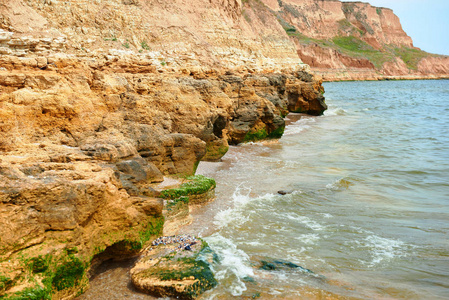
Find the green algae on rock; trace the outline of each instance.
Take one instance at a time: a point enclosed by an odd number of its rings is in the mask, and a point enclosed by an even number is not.
[[[41,247],[31,247],[20,252],[17,259],[18,265],[6,265],[5,271],[16,276],[7,277],[0,274],[0,299],[17,300],[21,299],[25,300],[60,299],[72,298],[82,293],[87,289],[89,284],[88,275],[89,270],[107,259],[117,257],[123,258],[130,257],[137,254],[147,245],[149,241],[162,234],[164,220],[163,216],[155,217],[150,216],[140,224],[117,233],[113,235],[109,234],[93,239],[89,245],[84,245],[81,252],[76,247],[67,247],[71,243],[56,240],[46,242],[47,249],[57,249],[66,246],[62,250],[45,251],[46,254],[37,254],[42,252]],[[9,290],[14,286],[25,286],[22,290],[13,291]],[[15,269],[21,269],[20,274]]]
[[[269,133],[266,132],[268,131],[264,128],[256,131],[251,132],[251,131],[246,134],[244,138],[244,142],[253,142],[261,140],[270,139],[277,139],[281,138],[283,134],[285,129],[285,125],[281,126],[274,130]]]
[[[182,184],[177,188],[170,189],[162,191],[160,196],[165,199],[169,199],[173,200],[178,199],[182,197],[189,197],[188,201],[191,202],[192,199],[196,200],[200,200],[200,198],[206,198],[205,201],[210,200],[213,196],[213,192],[216,186],[215,180],[202,175],[196,175],[185,178],[189,181]]]
[[[0,299],[17,300],[21,299],[26,300],[44,300],[57,299],[67,297],[71,297],[88,287],[88,283],[87,274],[88,264],[78,257],[65,251],[53,255],[49,254],[44,256],[40,255],[32,258],[23,257],[22,261],[23,274],[12,279],[8,278],[6,284],[1,284]],[[14,285],[20,284],[26,284],[25,289],[4,295],[5,290]]]
[[[222,143],[221,139],[219,142],[212,142],[207,144],[206,149],[206,153],[205,157],[203,157],[202,161],[210,161],[214,162],[218,161],[226,154],[229,149],[229,145],[226,143]]]
[[[188,181],[183,183],[176,188],[167,189],[160,192],[160,197],[165,199],[165,203],[163,213],[165,217],[164,232],[166,234],[176,234],[180,227],[191,222],[190,209],[189,204],[201,204],[212,200],[215,196],[215,190],[216,184],[214,179],[200,175],[186,177]]]
[[[144,254],[131,271],[131,278],[133,283],[139,290],[158,297],[174,297],[178,299],[194,299],[207,290],[212,289],[218,284],[210,267],[210,265],[214,259],[213,253],[206,243],[195,237],[183,235],[183,236],[162,237],[155,241],[151,247],[145,250]]]

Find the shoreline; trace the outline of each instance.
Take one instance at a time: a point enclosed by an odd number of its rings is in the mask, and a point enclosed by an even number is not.
[[[328,82],[354,82],[375,81],[409,81],[430,80],[449,80],[449,76],[445,77],[434,78],[428,77],[416,77],[418,78],[412,77],[382,77],[370,79],[371,78],[361,79],[323,79],[323,83]]]
[[[137,256],[121,260],[110,260],[104,262],[96,268],[90,280],[89,287],[83,294],[75,298],[77,300],[90,300],[99,299],[99,296],[106,296],[116,295],[119,300],[121,296],[134,300],[144,300],[161,299],[137,290],[132,283],[131,278],[130,271],[134,266],[136,261],[142,257],[142,253]],[[180,235],[188,234],[197,236],[201,238],[208,237],[217,232],[219,228],[214,223],[214,218],[220,211],[232,208],[235,203],[229,202],[228,198],[222,196],[219,201],[217,196],[206,202],[196,204],[192,202],[189,206],[189,214],[184,218],[167,221],[167,215],[163,230],[163,236]],[[201,175],[213,178],[217,172],[229,170],[232,164],[230,158],[223,161],[202,161],[199,165],[195,175]],[[258,144],[267,145],[271,145],[274,143],[280,143],[278,139],[274,140],[261,140],[256,142],[242,143],[238,145],[230,146],[236,152],[240,153],[249,151],[251,146]],[[299,120],[305,116],[313,118],[318,117],[299,113],[291,113],[285,117],[286,127]],[[300,291],[314,292],[316,290],[311,286],[305,286]],[[265,292],[261,292],[260,299],[269,299],[270,295]],[[330,299],[342,299],[337,295],[329,293]],[[160,183],[159,186],[164,186],[165,181],[172,181],[171,177],[166,177],[164,182]],[[295,299],[295,297],[289,297],[285,299]],[[176,228],[172,228],[174,224]],[[169,184],[166,186],[173,186]]]
[[[355,71],[329,72],[317,69],[311,68],[311,72],[320,77],[323,82],[336,82],[359,81],[402,81],[425,80],[449,80],[449,74],[439,75],[386,75],[374,74],[369,71],[365,73]]]

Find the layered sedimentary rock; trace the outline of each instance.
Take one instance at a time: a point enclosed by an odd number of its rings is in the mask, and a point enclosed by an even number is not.
[[[0,229],[0,294],[59,299],[72,298],[87,287],[89,272],[105,259],[133,256],[163,232],[164,216],[171,205],[186,204],[185,198],[164,200],[156,186],[168,176],[182,177],[194,174],[200,160],[219,160],[231,144],[281,137],[285,126],[283,117],[290,111],[321,115],[326,108],[321,81],[308,73],[308,67],[299,58],[294,44],[271,11],[258,1],[242,4],[239,0],[231,1],[127,1],[118,0],[98,1],[13,1],[0,4]],[[205,191],[204,199],[211,197],[213,191]],[[193,195],[191,201],[201,201],[201,196]]]
[[[165,63],[172,67],[198,66],[260,68],[269,68],[294,67],[301,62],[295,52],[294,47],[275,18],[263,9],[255,7],[250,13],[254,24],[248,24],[242,16],[242,4],[240,0],[218,1],[197,0],[193,1],[174,0],[166,1],[127,1],[119,0],[97,1],[79,0],[66,3],[55,0],[41,1],[11,0],[1,6],[0,11],[2,15],[0,38],[1,48],[4,54],[25,55],[35,52],[40,54],[60,48],[59,41],[64,41],[64,52],[88,56],[113,50],[121,52],[134,52],[139,50],[158,65]],[[45,44],[51,47],[39,46]]]
[[[149,184],[163,180],[163,175],[184,175],[193,174],[199,161],[206,158],[219,159],[226,151],[229,143],[236,144],[240,142],[281,136],[285,125],[281,116],[291,110],[320,115],[325,107],[320,83],[313,80],[303,81],[304,72],[288,74],[202,74],[198,80],[193,76],[152,73],[118,73],[106,71],[97,59],[92,65],[85,61],[50,60],[51,64],[44,71],[34,66],[37,60],[17,59],[12,61],[9,56],[3,63],[9,70],[0,72],[1,95],[0,100],[1,179],[0,198],[2,202],[2,258],[14,258],[19,251],[26,249],[30,256],[47,254],[66,245],[79,248],[82,255],[93,256],[96,248],[103,250],[124,240],[137,240],[126,236],[147,231],[148,220],[161,217],[161,203],[154,197]],[[107,235],[117,231],[121,233],[109,239]],[[118,66],[110,65],[110,70],[119,70]],[[44,242],[53,246],[42,248]]]
[[[353,79],[357,80],[391,78],[444,78],[449,77],[449,57],[431,54],[414,47],[412,39],[403,30],[399,19],[391,9],[372,6],[368,3],[356,2],[341,2],[337,0],[324,1],[310,0],[282,0],[278,1],[262,0],[277,16],[279,21],[296,45],[299,57],[306,63],[310,65],[315,73],[322,75],[325,80]]]

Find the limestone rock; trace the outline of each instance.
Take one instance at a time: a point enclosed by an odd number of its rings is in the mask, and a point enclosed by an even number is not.
[[[214,179],[199,175],[188,177],[184,180],[169,188],[165,187],[161,190],[158,196],[165,199],[164,214],[165,219],[164,234],[168,235],[177,233],[181,227],[193,221],[189,213],[190,213],[190,205],[196,205],[203,204],[214,199],[216,183]]]
[[[310,107],[321,88],[321,82],[304,74],[298,77],[297,72],[307,72],[307,68],[298,57],[295,46],[272,12],[262,5],[251,7],[248,2],[215,0],[169,1],[71,1],[70,6],[61,1],[10,0],[0,5],[0,200],[0,226],[2,233],[0,244],[0,274],[10,278],[4,292],[9,294],[29,288],[48,291],[48,297],[70,299],[86,287],[89,269],[110,258],[135,255],[163,231],[164,217],[178,219],[188,216],[189,204],[200,204],[214,198],[214,188],[210,186],[188,195],[189,203],[169,198],[161,199],[163,192],[153,185],[170,175],[183,177],[194,174],[200,160],[218,160],[226,153],[229,144],[281,137],[285,124],[283,118],[288,112],[287,85],[310,84],[310,90],[302,89],[297,106]],[[24,256],[30,259],[52,259],[49,273],[64,269],[66,262],[84,266],[69,288],[58,284],[59,291],[44,274],[29,274],[28,266],[20,258]],[[193,289],[195,293],[206,287],[199,284]]]
[[[321,86],[316,87],[314,83],[305,83],[302,82],[298,83],[291,83],[287,84],[286,88],[286,92],[288,96],[288,108],[290,112],[304,113],[314,115],[322,115],[327,108],[327,106],[324,101],[324,97],[322,94],[323,90],[319,88]]]
[[[130,182],[131,181],[135,183],[162,182],[164,179],[162,173],[158,170],[154,164],[149,163],[140,157],[137,157],[132,159],[118,162],[116,165],[119,171],[131,176]]]
[[[157,297],[171,297],[179,299],[195,299],[205,291],[215,287],[217,284],[210,266],[213,260],[213,253],[204,241],[195,237],[183,235],[179,236],[162,237],[154,241],[151,247],[145,250],[142,257],[131,270],[131,278],[135,287],[144,292]]]

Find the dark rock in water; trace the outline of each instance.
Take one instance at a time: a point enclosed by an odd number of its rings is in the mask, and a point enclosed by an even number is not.
[[[261,261],[262,264],[260,268],[266,270],[276,270],[276,266],[272,263],[265,261]]]
[[[277,260],[273,262],[276,264],[281,265],[291,268],[301,268],[300,266],[290,262],[286,261],[283,261]]]
[[[259,268],[264,270],[273,271],[291,269],[296,269],[301,271],[302,272],[310,274],[314,274],[315,273],[310,270],[302,267],[298,265],[288,261],[276,259],[277,260],[266,259],[268,260],[262,260],[261,259]]]
[[[278,194],[283,195],[292,194],[293,192],[294,191],[289,191],[281,190],[277,192]]]
[[[256,282],[255,279],[249,276],[246,276],[241,279],[245,282],[255,283]]]

